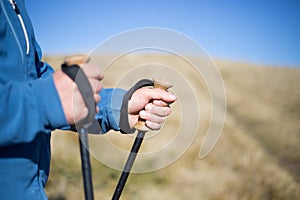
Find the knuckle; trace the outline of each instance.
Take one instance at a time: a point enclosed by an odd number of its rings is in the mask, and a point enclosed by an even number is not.
[[[171,109],[168,107],[164,107],[164,111],[163,112],[164,116],[168,116],[171,112]]]
[[[146,121],[146,124],[150,129],[155,130],[159,130],[161,128],[161,124],[159,123],[155,123],[150,121]]]
[[[166,117],[161,117],[159,123],[164,123],[166,119]]]

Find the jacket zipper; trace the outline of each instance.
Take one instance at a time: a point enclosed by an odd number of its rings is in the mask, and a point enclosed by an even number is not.
[[[30,50],[30,47],[29,40],[26,28],[22,17],[20,13],[20,11],[15,0],[10,0],[10,2],[14,10],[17,15],[21,25],[24,35],[26,43],[26,55],[28,55]]]

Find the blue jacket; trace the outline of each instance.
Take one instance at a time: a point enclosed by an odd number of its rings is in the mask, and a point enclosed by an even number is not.
[[[55,129],[60,129],[69,126],[65,118],[60,100],[53,81],[53,69],[46,63],[41,62],[41,51],[36,41],[31,23],[26,11],[23,0],[14,0],[17,4],[18,10],[11,4],[12,0],[0,0],[0,106],[0,199],[31,199],[47,199],[44,189],[49,173],[50,155],[50,143],[51,131]],[[103,89],[100,94],[102,99],[99,105],[101,111],[97,115],[101,122],[103,131],[105,132],[112,128],[119,131],[119,113],[122,98],[125,92],[124,90]],[[113,93],[117,95],[119,100],[114,101],[114,106],[111,106],[111,97]]]

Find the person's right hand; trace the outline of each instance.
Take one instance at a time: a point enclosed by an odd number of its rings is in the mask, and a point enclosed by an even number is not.
[[[60,98],[63,109],[67,122],[72,125],[86,117],[88,113],[88,110],[86,106],[79,90],[75,82],[67,75],[61,70],[57,70],[53,75],[54,82],[59,96]],[[100,97],[99,93],[102,88],[102,86],[100,82],[103,78],[103,74],[99,69],[99,67],[89,64],[85,63],[80,65],[80,67],[86,75],[92,87],[94,94],[95,103],[98,103],[100,101]],[[97,112],[99,111],[97,107]]]

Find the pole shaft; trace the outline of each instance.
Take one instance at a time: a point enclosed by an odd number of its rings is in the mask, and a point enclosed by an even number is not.
[[[87,130],[84,128],[80,128],[79,131],[79,140],[80,146],[81,162],[82,166],[83,182],[84,186],[85,200],[94,200],[93,187],[92,179],[92,175],[90,161],[90,155],[88,149],[88,137]]]
[[[119,200],[127,180],[132,167],[135,160],[140,147],[144,138],[146,132],[144,131],[138,131],[138,134],[135,140],[130,153],[120,178],[113,196],[112,199],[113,200]]]

